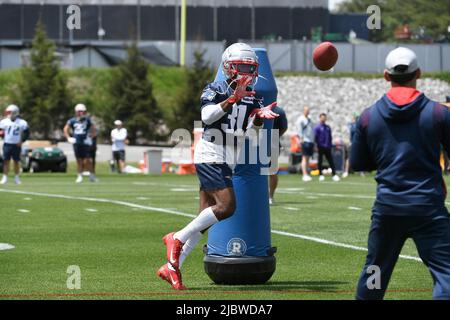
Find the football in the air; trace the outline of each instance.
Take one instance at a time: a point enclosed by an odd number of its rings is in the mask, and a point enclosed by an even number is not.
[[[336,64],[338,57],[338,52],[335,46],[330,42],[323,42],[316,47],[313,52],[313,61],[316,68],[322,71],[326,71],[332,68]]]

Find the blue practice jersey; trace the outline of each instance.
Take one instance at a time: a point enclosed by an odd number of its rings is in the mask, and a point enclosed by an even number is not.
[[[91,119],[88,117],[80,118],[74,117],[70,119],[69,119],[67,123],[70,127],[71,128],[73,133],[72,134],[73,136],[76,140],[76,144],[85,144],[87,137],[88,139],[88,134],[92,124]]]
[[[222,143],[224,146],[228,135],[228,139],[233,138],[234,143],[236,146],[236,136],[242,136],[245,132],[248,125],[248,120],[251,113],[254,109],[263,107],[263,99],[256,97],[246,97],[235,103],[224,116],[212,124],[206,125],[204,127],[203,139],[220,145],[220,141],[215,141],[214,136],[214,131],[219,130],[222,134]],[[203,91],[201,97],[201,109],[206,106],[220,103],[227,99],[233,92],[226,81],[220,81],[208,84]]]

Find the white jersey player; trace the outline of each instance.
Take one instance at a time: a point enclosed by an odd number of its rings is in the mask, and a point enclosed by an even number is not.
[[[20,170],[20,159],[22,143],[28,139],[29,135],[29,130],[27,122],[19,117],[20,109],[15,105],[10,105],[6,108],[5,113],[6,117],[0,121],[0,135],[2,135],[4,139],[3,150],[3,175],[0,184],[6,184],[8,180],[9,164],[12,157],[14,163],[15,181],[16,185],[21,183],[19,176]]]

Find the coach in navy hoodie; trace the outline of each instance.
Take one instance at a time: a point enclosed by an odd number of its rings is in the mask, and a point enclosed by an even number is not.
[[[386,59],[385,79],[391,83],[392,88],[379,100],[360,115],[352,143],[351,166],[355,171],[369,171],[376,170],[377,192],[376,198],[372,211],[372,220],[368,240],[368,253],[365,265],[359,279],[356,296],[357,299],[383,299],[389,280],[402,248],[407,238],[413,238],[421,259],[429,269],[434,282],[433,299],[450,299],[450,221],[448,212],[445,206],[446,189],[439,162],[441,145],[449,155],[450,149],[450,111],[445,107],[429,99],[416,89],[416,81],[421,74],[415,53],[409,49],[400,47],[390,52]]]

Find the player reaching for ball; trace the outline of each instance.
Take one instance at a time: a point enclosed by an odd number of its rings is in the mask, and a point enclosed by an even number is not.
[[[181,290],[185,289],[182,280],[180,269],[187,256],[194,248],[200,240],[203,233],[214,224],[231,216],[235,212],[236,202],[232,182],[232,172],[229,154],[235,152],[236,137],[250,128],[258,129],[263,126],[263,119],[273,119],[278,116],[271,110],[276,103],[263,107],[263,101],[255,97],[256,92],[252,90],[258,76],[258,59],[254,51],[249,45],[242,43],[234,43],[223,52],[221,66],[227,79],[223,81],[212,82],[206,86],[201,95],[201,118],[204,125],[204,132],[202,138],[196,147],[194,159],[196,169],[200,184],[200,204],[199,215],[181,230],[167,234],[163,239],[166,246],[168,262],[158,270],[157,275],[164,280],[168,281],[174,289]]]

